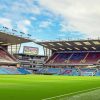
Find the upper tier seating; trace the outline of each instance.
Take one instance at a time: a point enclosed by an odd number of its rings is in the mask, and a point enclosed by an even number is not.
[[[71,54],[69,53],[70,54],[66,53],[59,53],[57,57],[56,56],[56,60],[55,58],[53,63],[64,63],[67,59],[68,61],[68,57],[69,58]]]
[[[85,63],[92,64],[96,64],[100,58],[100,52],[96,52],[92,53],[89,53],[85,60]]]
[[[68,64],[72,65],[79,64],[96,64],[100,63],[100,52],[82,52],[78,53],[56,53],[52,55],[54,56],[49,57],[51,58],[47,60],[46,64]]]
[[[54,53],[56,54],[52,54],[54,55],[50,57],[50,59],[45,63],[50,63],[48,64],[53,63],[65,63],[66,59],[67,61],[68,59],[71,55],[71,53]]]
[[[15,63],[16,61],[16,59],[5,50],[2,48],[0,48],[0,63]]]
[[[46,63],[48,63],[52,61],[58,54],[59,53],[54,53],[47,61]]]
[[[81,60],[83,60],[87,53],[74,53],[71,58],[70,57],[69,63],[73,64],[77,64],[81,63]]]

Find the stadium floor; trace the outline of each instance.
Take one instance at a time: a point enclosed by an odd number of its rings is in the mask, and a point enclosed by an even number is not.
[[[61,76],[43,75],[0,75],[0,100],[92,100],[91,98],[91,95],[96,98],[94,100],[100,100],[100,95],[99,97],[100,91],[100,77],[87,77],[77,76],[79,77],[73,76]],[[95,96],[92,95],[95,94]],[[88,98],[85,98],[86,97]],[[84,98],[86,99],[83,99]]]

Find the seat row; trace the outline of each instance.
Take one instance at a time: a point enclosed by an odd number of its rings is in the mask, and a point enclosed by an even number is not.
[[[0,74],[31,74],[27,69],[23,68],[10,67],[6,66],[0,66]]]
[[[82,52],[78,53],[54,53],[46,62],[46,64],[74,64],[72,65],[77,64],[99,64],[100,62],[100,52]]]
[[[74,76],[100,76],[100,70],[96,68],[39,68],[36,73],[41,74],[47,74],[60,75]]]

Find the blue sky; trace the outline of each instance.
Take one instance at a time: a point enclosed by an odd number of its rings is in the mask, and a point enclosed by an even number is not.
[[[71,39],[84,38],[98,38],[96,37],[100,36],[100,27],[99,29],[100,23],[100,10],[99,3],[100,5],[100,0],[58,0],[0,0],[0,24],[1,26],[5,26],[11,29],[13,29],[12,28],[22,32],[26,33],[25,36],[27,36],[27,34],[31,34],[32,36],[31,38],[39,40],[57,40],[58,38],[62,39],[73,38]],[[38,45],[34,45],[32,46],[36,46]]]

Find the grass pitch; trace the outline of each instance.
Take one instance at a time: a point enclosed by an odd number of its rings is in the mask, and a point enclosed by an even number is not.
[[[100,95],[99,97],[100,91],[100,77],[85,77],[65,76],[60,76],[42,75],[0,75],[0,100],[100,100]],[[91,97],[93,98],[95,99],[91,99]],[[93,96],[94,95],[96,96]]]

